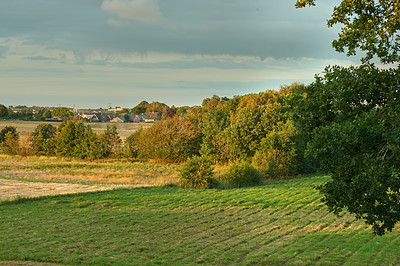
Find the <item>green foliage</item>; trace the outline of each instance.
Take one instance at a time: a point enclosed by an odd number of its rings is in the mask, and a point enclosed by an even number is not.
[[[400,57],[399,53],[400,49],[399,36],[400,24],[398,19],[400,15],[400,3],[394,0],[376,1],[352,1],[342,0],[334,9],[332,16],[328,21],[328,26],[331,27],[337,24],[341,24],[341,31],[337,40],[333,41],[332,46],[339,52],[343,52],[347,49],[347,55],[355,55],[358,50],[365,51],[366,55],[361,61],[366,62],[376,56],[380,59],[382,63],[394,63],[399,61]],[[298,0],[296,4],[298,8],[315,5],[315,0]]]
[[[229,182],[232,186],[237,187],[242,187],[249,186],[258,185],[261,183],[263,176],[261,172],[259,170],[248,164],[243,162],[235,162],[230,165],[226,173],[223,178],[224,180]]]
[[[8,111],[7,107],[1,104],[0,105],[0,118],[4,118],[8,116]]]
[[[270,131],[266,135],[261,141],[259,147],[252,160],[254,166],[262,172],[264,176],[270,178],[288,176],[294,174],[296,169],[296,146],[294,140],[296,132],[295,128],[292,122],[289,120],[284,123],[280,122]]]
[[[270,132],[280,118],[280,105],[276,103],[277,104],[268,104],[255,107],[244,107],[238,110],[236,114],[231,119],[231,124],[228,130],[227,142],[230,146],[230,159],[245,159],[253,157],[259,146],[261,141],[269,131]]]
[[[55,108],[52,112],[52,116],[55,117],[55,116],[60,117],[66,117],[73,116],[73,114],[68,108],[64,107],[59,107]]]
[[[108,124],[106,130],[102,133],[100,134],[98,138],[101,144],[102,153],[102,157],[108,157],[113,154],[115,156],[119,156],[120,149],[121,143],[121,139],[118,134],[117,129],[115,125],[110,126]]]
[[[45,108],[41,108],[35,116],[34,115],[35,120],[40,121],[44,121],[48,118],[51,118],[52,117],[51,112],[49,109]]]
[[[75,123],[69,120],[62,123],[56,130],[50,125],[41,125],[36,128],[32,135],[32,147],[35,155],[52,155],[60,157],[97,159],[118,156],[120,151],[121,140],[116,129],[115,125],[111,126],[108,125],[106,130],[99,134],[93,132],[90,126],[85,127],[82,122]]]
[[[12,132],[13,131],[9,131],[5,133],[4,140],[0,145],[4,150],[5,153],[7,154],[14,155],[18,154],[19,148],[18,135]]]
[[[39,124],[32,133],[31,135],[32,139],[32,146],[33,154],[38,155],[46,155],[49,149],[52,149],[49,147],[51,144],[51,140],[54,136],[56,131],[56,128],[50,124]]]
[[[211,163],[208,159],[204,157],[195,156],[187,160],[187,162],[183,164],[180,173],[179,179],[180,185],[184,187],[195,188],[210,188],[214,181],[213,177],[214,177],[213,169]]]
[[[5,136],[6,138],[7,133],[11,133],[12,138],[18,138],[18,136],[17,132],[16,127],[10,126],[5,126],[0,132],[0,143],[3,143],[5,140]]]
[[[228,159],[229,153],[229,148],[227,144],[226,137],[226,130],[229,126],[230,112],[223,106],[219,106],[205,113],[202,117],[201,124],[202,140],[202,144],[201,148],[200,153],[214,161],[224,161]]]
[[[201,138],[199,129],[194,122],[185,117],[174,116],[173,118],[156,122],[153,126],[139,131],[130,141],[130,148],[135,155],[136,153],[138,158],[155,159],[166,161],[184,161],[193,155],[198,154],[200,148]]]
[[[33,120],[34,116],[33,112],[33,108],[28,108],[25,106],[21,106],[18,110],[14,112],[12,109],[9,109],[7,118],[12,119],[31,120]]]
[[[319,187],[324,196],[323,200],[332,212],[338,213],[345,209],[362,219],[368,224],[372,225],[374,232],[380,235],[386,230],[391,231],[396,223],[400,220],[400,184],[398,176],[400,169],[400,142],[399,137],[400,93],[398,86],[400,79],[399,69],[380,70],[370,65],[364,65],[356,68],[352,67],[347,69],[339,67],[326,68],[325,77],[317,77],[314,83],[304,89],[307,96],[303,98],[298,107],[297,121],[299,130],[307,133],[310,140],[308,154],[320,161],[322,169],[331,173],[333,180]]]
[[[131,158],[137,158],[139,154],[139,150],[136,144],[138,139],[139,139],[141,134],[142,134],[143,128],[140,128],[140,129],[136,131],[127,137],[124,142],[124,147],[123,145],[122,151],[124,155],[124,157]]]

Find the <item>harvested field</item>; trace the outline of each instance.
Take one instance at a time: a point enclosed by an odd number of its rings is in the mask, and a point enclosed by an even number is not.
[[[117,132],[119,133],[120,137],[124,139],[140,128],[143,127],[147,127],[152,126],[152,123],[84,123],[85,126],[90,126],[96,133],[104,131],[107,127],[107,125],[111,126],[114,125],[117,127]],[[36,127],[41,124],[51,124],[56,127],[57,127],[62,123],[58,122],[53,122],[31,121],[6,121],[2,120],[4,121],[0,121],[0,130],[6,126],[12,126],[17,128],[17,132],[22,136],[28,136],[32,132],[33,132]]]
[[[79,184],[57,183],[30,182],[23,181],[2,179],[0,177],[0,200],[12,200],[18,198],[36,197],[41,196],[64,194],[77,193],[97,191],[108,190],[118,187],[128,187],[128,185],[113,185],[109,186],[99,185],[83,185]]]

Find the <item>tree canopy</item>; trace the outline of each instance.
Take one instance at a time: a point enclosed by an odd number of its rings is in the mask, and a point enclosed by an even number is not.
[[[380,69],[369,63],[375,56],[383,63],[392,63],[399,62],[400,38],[399,34],[400,24],[400,2],[392,0],[366,1],[358,0],[354,1],[343,0],[334,9],[332,16],[328,21],[328,26],[343,24],[339,37],[332,45],[339,52],[346,52],[350,56],[361,50],[367,54],[362,58],[363,66],[345,68],[337,66],[326,68],[323,77],[317,76],[315,81],[294,97],[298,102],[294,116],[299,131],[308,138],[308,154],[316,158],[325,172],[331,173],[332,181],[318,187],[323,194],[323,200],[331,211],[337,214],[346,209],[371,226],[376,234],[381,235],[393,229],[396,223],[400,221],[400,125],[399,121],[400,107],[399,97],[400,69]],[[315,5],[316,0],[297,0],[296,8]]]
[[[8,115],[8,111],[7,107],[1,104],[0,105],[0,118],[3,118],[7,116]]]
[[[315,82],[308,86],[300,93],[307,96],[300,101],[296,111],[297,115],[296,120],[299,130],[309,134],[308,154],[317,157],[324,171],[331,174],[333,180],[319,187],[323,195],[323,200],[331,211],[338,213],[346,209],[373,227],[374,232],[381,235],[387,230],[391,231],[400,219],[400,140],[399,136],[400,124],[398,117],[400,109],[398,85],[400,81],[399,69],[381,70],[371,65],[363,65],[359,67],[342,68],[337,66],[326,68],[324,76],[316,78]]]
[[[343,25],[338,39],[333,41],[332,45],[337,51],[342,53],[346,52],[347,55],[355,55],[358,49],[367,53],[361,61],[368,62],[375,56],[379,58],[382,63],[394,63],[400,61],[400,37],[399,33],[400,27],[400,2],[396,0],[375,0],[367,1],[359,0],[355,1],[349,0],[342,0],[340,4],[335,7],[331,17],[327,22],[329,27],[339,24]],[[316,0],[298,0],[295,5],[298,8],[315,5]]]

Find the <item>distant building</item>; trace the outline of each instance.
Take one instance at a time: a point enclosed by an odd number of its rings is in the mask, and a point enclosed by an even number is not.
[[[157,112],[151,112],[146,114],[145,122],[152,122],[156,121],[161,120],[161,115]]]
[[[143,115],[134,115],[132,119],[133,124],[134,123],[145,122],[145,116]]]
[[[125,121],[118,117],[115,117],[115,118],[109,121],[109,122],[114,123],[124,123]]]

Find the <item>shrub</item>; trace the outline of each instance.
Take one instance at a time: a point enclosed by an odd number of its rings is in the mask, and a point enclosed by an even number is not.
[[[230,165],[224,177],[224,180],[230,183],[232,186],[237,187],[249,186],[253,185],[257,185],[261,183],[263,177],[261,172],[252,166],[246,163],[236,163]]]
[[[0,132],[0,143],[3,143],[5,140],[6,134],[10,132],[12,136],[10,137],[16,139],[18,138],[17,130],[16,132],[16,127],[10,126],[5,126]]]
[[[197,188],[210,188],[214,181],[214,176],[213,169],[211,163],[208,159],[204,157],[194,156],[185,163],[180,170],[180,175],[179,179],[180,185],[184,187]]]
[[[4,141],[1,145],[2,145],[6,154],[14,155],[18,154],[19,147],[18,136],[19,135],[14,135],[13,132],[10,131],[5,134]]]

